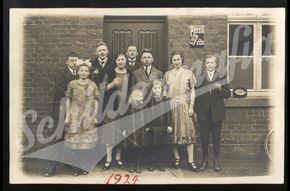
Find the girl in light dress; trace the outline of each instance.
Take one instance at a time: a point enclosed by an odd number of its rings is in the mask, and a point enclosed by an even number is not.
[[[65,122],[66,126],[64,139],[65,139],[64,145],[71,151],[73,159],[72,161],[73,171],[73,175],[77,176],[81,173],[85,175],[89,172],[80,169],[80,159],[78,157],[85,155],[86,151],[90,150],[96,146],[97,137],[96,130],[96,124],[97,122],[96,117],[98,105],[98,99],[99,93],[97,85],[89,79],[90,71],[90,64],[81,60],[78,61],[77,71],[76,71],[79,78],[70,82],[67,88],[66,94],[67,98],[66,103],[66,113]]]

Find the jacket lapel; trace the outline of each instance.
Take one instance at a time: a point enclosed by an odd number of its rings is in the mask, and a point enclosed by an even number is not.
[[[138,70],[138,74],[142,81],[147,82],[149,82],[150,81],[143,67],[140,67]]]

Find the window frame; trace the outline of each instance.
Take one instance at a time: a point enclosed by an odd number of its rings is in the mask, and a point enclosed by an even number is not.
[[[248,95],[251,96],[271,96],[273,93],[274,89],[262,89],[262,58],[269,57],[275,58],[277,54],[275,51],[275,55],[267,56],[263,56],[262,53],[262,26],[265,25],[272,25],[276,26],[274,22],[270,20],[228,20],[227,25],[227,60],[228,80],[229,78],[229,59],[232,58],[252,58],[253,60],[253,89],[248,89]],[[229,41],[230,33],[230,25],[252,25],[253,27],[253,54],[248,56],[234,56],[228,54],[230,54],[229,47],[230,39]]]

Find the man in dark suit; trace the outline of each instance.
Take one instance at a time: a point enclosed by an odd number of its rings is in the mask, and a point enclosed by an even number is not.
[[[154,59],[152,51],[149,49],[144,49],[141,54],[141,57],[140,57],[142,65],[137,69],[133,72],[134,78],[134,82],[140,86],[141,86],[146,89],[147,95],[151,90],[152,86],[152,82],[155,80],[161,80],[163,77],[163,73],[159,70],[153,65]]]
[[[100,92],[104,92],[103,94],[101,93],[99,98],[100,104],[99,102],[99,107],[102,108],[99,113],[104,113],[104,111],[109,100],[111,92],[105,90],[105,86],[112,81],[114,77],[113,72],[114,74],[114,65],[108,57],[109,53],[109,51],[105,42],[101,42],[97,44],[96,49],[96,59],[92,61],[92,68],[91,66],[92,73],[91,77],[94,82],[98,85],[99,89]],[[98,123],[102,124],[103,119],[102,117]],[[98,115],[99,117],[102,115]]]
[[[128,45],[126,53],[127,57],[127,62],[126,67],[128,71],[133,72],[141,66],[141,64],[137,57],[138,55],[137,47],[133,45],[129,44],[131,45]]]
[[[146,100],[144,104],[148,104],[149,100],[150,102],[150,97],[148,96],[150,93],[153,85],[153,81],[159,81],[163,79],[163,73],[153,66],[154,59],[152,51],[149,49],[144,49],[142,52],[140,57],[142,65],[137,69],[133,72],[134,79],[134,83],[138,86],[133,88],[141,88],[145,94],[145,100]],[[139,150],[135,150],[135,153],[131,153],[135,155],[136,156],[134,157],[139,159],[139,161],[137,161],[136,172],[140,173],[142,170],[140,164],[142,156],[142,151],[140,148]],[[131,172],[134,171],[134,166],[131,166],[130,169]],[[148,154],[152,153],[149,151],[145,153]],[[142,139],[147,139],[147,137],[142,137]],[[152,158],[152,156],[148,156],[146,157]],[[152,165],[149,169],[153,169]],[[149,129],[145,127],[145,128],[141,127],[144,129]],[[142,141],[145,142],[147,141]]]
[[[76,64],[78,59],[78,55],[75,53],[70,53],[67,57],[66,66],[62,68],[56,73],[55,78],[55,92],[53,108],[53,118],[56,123],[55,124],[59,121],[59,117],[61,102],[66,103],[62,101],[65,96],[65,92],[70,81],[77,79],[76,68]],[[48,177],[53,175],[56,173],[56,169],[57,163],[55,162],[49,162],[45,172],[45,176]],[[59,153],[55,153],[59,155],[61,154]]]
[[[206,70],[205,71],[198,80],[196,89],[196,93],[201,95],[196,97],[195,104],[195,109],[197,116],[199,124],[201,142],[202,146],[202,152],[203,156],[202,161],[200,166],[200,170],[203,171],[207,169],[208,161],[208,153],[209,137],[211,133],[212,138],[214,157],[213,163],[215,172],[221,170],[219,158],[220,144],[220,137],[222,126],[222,122],[225,118],[225,111],[224,98],[228,98],[232,95],[228,84],[226,76],[221,76],[221,74],[216,71],[217,64],[216,57],[212,55],[207,55],[205,61]]]
[[[97,44],[96,49],[96,54],[97,58],[96,59],[92,61],[92,79],[98,86],[103,82],[104,82],[106,74],[107,76],[108,74],[110,78],[110,74],[114,71],[114,65],[108,57],[109,51],[105,42],[101,42]]]

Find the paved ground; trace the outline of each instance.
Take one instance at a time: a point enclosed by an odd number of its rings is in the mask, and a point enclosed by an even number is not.
[[[72,172],[70,167],[65,165],[60,165],[58,174],[48,178],[42,176],[45,168],[45,163],[31,160],[23,162],[25,172],[31,177],[37,178],[35,180],[45,183],[45,182],[58,183],[98,183],[102,184],[107,182],[109,178],[113,175],[109,183],[115,183],[120,179],[119,183],[130,182],[131,184],[137,179],[136,183],[144,184],[149,183],[171,184],[180,183],[232,183],[236,181],[245,181],[256,178],[258,176],[267,176],[270,172],[270,163],[266,161],[256,160],[221,160],[222,168],[222,172],[215,172],[212,168],[212,163],[209,163],[209,167],[206,171],[197,173],[191,171],[186,168],[186,164],[182,164],[182,168],[178,169],[172,168],[170,164],[166,164],[167,167],[165,172],[161,172],[157,170],[150,172],[146,170],[146,166],[144,166],[143,172],[139,174],[135,173],[130,173],[125,169],[118,169],[115,167],[107,171],[102,171],[102,165],[98,164],[88,175],[82,175],[74,178],[71,174]],[[115,176],[117,174],[121,174],[119,175]]]

